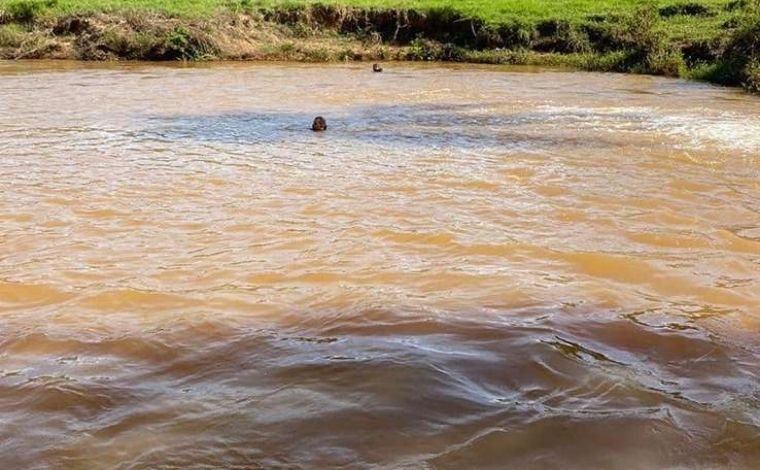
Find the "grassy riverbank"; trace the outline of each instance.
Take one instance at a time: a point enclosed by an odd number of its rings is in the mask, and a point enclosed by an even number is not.
[[[690,77],[727,85],[741,85],[753,91],[760,91],[760,3],[756,0],[601,0],[413,0],[333,0],[284,2],[271,0],[0,0],[0,58],[74,58],[88,60],[140,59],[151,60],[206,60],[213,59],[330,61],[335,60],[436,60],[569,66],[591,70],[614,71]]]

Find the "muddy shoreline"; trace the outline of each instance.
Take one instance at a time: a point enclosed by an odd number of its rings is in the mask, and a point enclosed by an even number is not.
[[[59,14],[47,14],[43,3],[22,3],[13,11],[0,11],[0,59],[69,59],[95,61],[122,60],[261,60],[282,60],[312,62],[400,60],[555,66],[566,66],[584,70],[637,73],[701,79],[722,85],[742,86],[751,91],[760,91],[760,22],[753,13],[742,14],[716,38],[672,41],[663,33],[660,21],[669,12],[646,7],[628,16],[598,16],[577,25],[563,20],[547,20],[535,23],[517,21],[496,25],[463,15],[451,9],[415,10],[366,9],[316,5],[233,11],[225,10],[208,19],[189,18],[139,11],[91,12]]]

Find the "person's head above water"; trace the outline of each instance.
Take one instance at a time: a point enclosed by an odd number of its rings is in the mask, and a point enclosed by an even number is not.
[[[326,130],[327,128],[326,120],[323,117],[319,116],[314,119],[311,129],[311,130],[317,132]]]

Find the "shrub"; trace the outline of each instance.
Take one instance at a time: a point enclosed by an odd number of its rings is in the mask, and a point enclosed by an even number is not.
[[[583,54],[580,66],[588,70],[614,72],[623,72],[627,70],[627,65],[628,55],[622,51],[617,51],[600,54]]]
[[[17,25],[2,25],[0,28],[0,47],[5,47],[18,48],[23,42],[25,37],[25,33],[23,29]]]
[[[743,84],[744,87],[751,92],[760,93],[760,61],[754,60],[749,63],[745,69],[745,80]]]
[[[509,23],[501,25],[498,29],[498,33],[500,36],[505,48],[515,49],[526,48],[530,47],[535,35],[535,30],[533,26],[525,22],[516,20]]]
[[[442,48],[441,44],[430,40],[418,38],[412,41],[407,52],[407,58],[419,61],[428,61],[437,60],[441,54]]]
[[[652,7],[645,7],[636,11],[633,15],[621,19],[619,24],[613,25],[610,30],[611,40],[614,44],[612,49],[626,52],[626,58],[620,65],[623,71],[628,71],[673,76],[681,76],[686,72],[686,66],[681,51],[676,49],[668,42],[667,37],[661,26],[661,21],[657,10]]]
[[[421,61],[435,61],[439,60],[456,62],[467,60],[469,54],[465,49],[450,43],[442,44],[438,42],[419,38],[411,42],[406,55],[407,59]]]
[[[92,53],[109,53],[116,57],[132,60],[146,59],[151,57],[153,53],[161,44],[161,37],[151,33],[111,28],[104,31],[100,37],[98,37],[93,49]],[[101,58],[96,54],[83,58],[92,58],[96,59]]]
[[[660,16],[665,17],[670,17],[679,15],[688,16],[700,16],[704,17],[713,16],[717,15],[710,7],[694,2],[688,2],[686,3],[680,3],[669,5],[659,9]]]
[[[335,60],[335,56],[330,48],[322,46],[317,46],[319,47],[308,48],[303,51],[304,55],[304,60],[311,62],[327,62]]]
[[[744,14],[737,19],[737,26],[731,33],[722,52],[714,65],[700,70],[697,76],[724,85],[738,85],[743,84],[747,89],[754,90],[757,86],[757,65],[760,61],[760,6],[748,6]]]
[[[679,77],[687,75],[687,67],[683,55],[679,51],[673,50],[663,50],[647,55],[646,72],[649,73],[671,77]]]
[[[477,30],[475,40],[475,49],[479,50],[503,47],[504,45],[504,41],[499,32],[498,28],[492,25],[483,25]]]
[[[166,59],[185,60],[198,60],[203,59],[216,53],[216,49],[208,37],[200,31],[192,31],[182,26],[178,26],[167,34],[165,38],[163,50],[161,54],[162,58]]]
[[[549,20],[538,23],[536,28],[539,38],[534,43],[532,48],[538,51],[566,53],[579,53],[591,51],[591,45],[588,36],[585,31],[576,28],[569,22],[565,20]]]
[[[32,24],[41,16],[43,12],[53,7],[57,4],[57,0],[17,0],[9,3],[6,7],[6,17],[12,22],[27,24]]]

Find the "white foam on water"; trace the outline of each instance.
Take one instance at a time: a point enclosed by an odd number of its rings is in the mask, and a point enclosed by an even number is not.
[[[545,116],[545,121],[554,121],[567,123],[582,128],[591,128],[604,132],[655,132],[678,139],[677,146],[684,149],[701,150],[708,146],[716,146],[723,149],[739,151],[746,154],[760,156],[760,118],[756,121],[748,120],[747,116],[729,112],[706,112],[700,109],[686,110],[678,113],[651,107],[587,107],[546,105],[538,107],[536,111]]]

